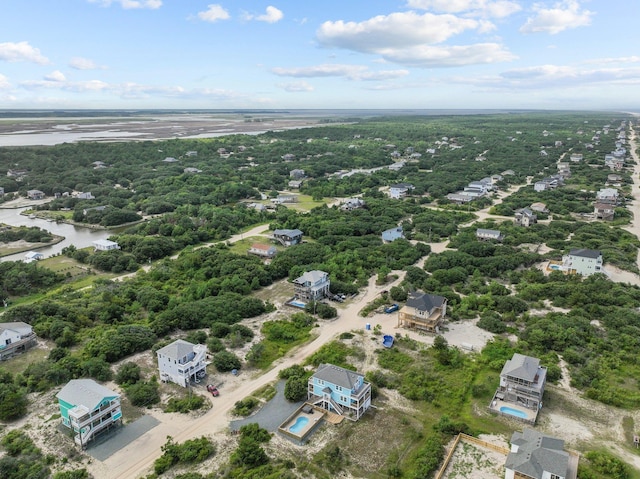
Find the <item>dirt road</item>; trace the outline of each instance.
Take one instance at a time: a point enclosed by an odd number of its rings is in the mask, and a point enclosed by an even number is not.
[[[221,390],[221,395],[216,398],[212,409],[195,421],[188,418],[173,418],[169,421],[163,422],[150,431],[119,451],[103,462],[94,461],[87,468],[97,479],[136,478],[149,473],[154,461],[159,455],[168,435],[178,442],[204,435],[224,434],[229,422],[229,413],[237,401],[249,395],[254,391],[276,380],[280,370],[301,362],[324,344],[330,341],[342,332],[363,328],[366,320],[357,314],[363,307],[374,299],[382,290],[398,284],[403,278],[402,272],[394,271],[400,277],[392,283],[380,286],[375,285],[376,275],[371,278],[366,289],[343,309],[339,313],[339,318],[329,322],[322,322],[318,330],[318,336],[311,342],[293,351],[266,373],[252,378],[248,376],[235,387]]]

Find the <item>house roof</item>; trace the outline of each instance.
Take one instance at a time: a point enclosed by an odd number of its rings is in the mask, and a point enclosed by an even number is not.
[[[269,251],[275,249],[275,247],[273,246],[259,243],[255,243],[251,245],[251,249],[253,249],[265,251]]]
[[[502,233],[498,230],[486,229],[478,228],[476,232],[476,234],[485,235],[487,235],[499,237]]]
[[[317,371],[313,375],[314,378],[320,379],[332,384],[337,385],[350,390],[354,388],[359,380],[364,376],[354,371],[330,364],[320,364]]]
[[[588,258],[595,259],[599,258],[602,254],[599,250],[581,249],[571,249],[568,255]]]
[[[390,186],[391,189],[412,189],[415,187],[411,184],[407,183],[398,183],[400,184],[395,184]]]
[[[93,244],[96,246],[101,246],[106,247],[113,246],[115,245],[116,246],[119,244],[116,242],[104,239],[101,239],[93,241]]]
[[[540,360],[539,359],[523,355],[515,352],[513,356],[510,360],[507,360],[501,372],[501,376],[510,376],[525,380],[532,383],[538,373]]]
[[[5,330],[13,331],[23,336],[27,335],[32,333],[32,328],[29,324],[22,322],[6,322],[4,323],[0,323],[0,333]]]
[[[523,215],[531,216],[535,216],[532,210],[528,208],[524,207],[526,208],[522,208],[515,211],[516,215],[517,213],[521,213]]]
[[[328,273],[318,270],[312,270],[305,273],[296,279],[295,278],[294,283],[303,284],[307,282],[314,284],[326,278]]]
[[[595,209],[600,210],[614,210],[615,208],[613,205],[605,203],[595,203],[594,206]]]
[[[532,429],[527,428],[522,433],[518,432],[514,432],[511,439],[511,443],[517,446],[517,452],[510,452],[505,463],[505,467],[512,470],[533,478],[542,479],[544,472],[550,473],[565,478],[567,474],[569,454],[563,450],[564,446],[564,441],[538,432]]]
[[[407,306],[415,308],[422,311],[431,311],[435,308],[442,307],[445,302],[446,302],[446,298],[440,296],[417,292],[410,292],[406,304]]]
[[[75,406],[84,406],[90,410],[94,409],[106,398],[119,397],[119,394],[97,383],[91,379],[78,379],[69,381],[55,396],[59,399]]]
[[[194,344],[184,340],[179,339],[166,346],[158,350],[157,350],[156,354],[165,356],[171,359],[177,360],[182,358],[193,352],[194,348]]]
[[[303,234],[302,230],[296,229],[277,229],[275,230],[274,231],[274,236],[286,236],[291,237],[302,236]]]

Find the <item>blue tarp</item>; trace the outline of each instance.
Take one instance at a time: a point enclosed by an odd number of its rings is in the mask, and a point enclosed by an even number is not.
[[[383,343],[382,343],[384,347],[389,348],[393,345],[394,339],[394,337],[390,335],[384,335],[383,338]]]

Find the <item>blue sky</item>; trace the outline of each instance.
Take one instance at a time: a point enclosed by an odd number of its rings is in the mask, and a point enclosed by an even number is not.
[[[521,0],[220,0],[0,0],[0,108],[265,108],[406,108],[410,109],[475,108],[602,109],[640,111],[640,2],[636,0],[567,0],[534,2]]]

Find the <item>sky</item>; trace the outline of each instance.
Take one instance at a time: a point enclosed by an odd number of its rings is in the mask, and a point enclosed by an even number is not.
[[[558,109],[640,111],[640,1],[636,0],[268,0],[0,0],[0,109],[171,109]]]

